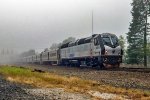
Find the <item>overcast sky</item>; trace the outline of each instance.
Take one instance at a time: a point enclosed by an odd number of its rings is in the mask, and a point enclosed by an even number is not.
[[[94,13],[94,34],[106,32],[114,33],[119,36],[119,35],[123,35],[128,32],[129,23],[131,20],[131,13],[130,15],[131,8],[131,4],[132,0],[0,0],[0,49],[5,49],[10,48],[15,50],[22,51],[30,49],[35,49],[39,51],[40,50],[50,46],[53,43],[58,43],[62,41],[66,38],[71,36],[77,38],[85,37],[91,35],[92,31],[91,32],[92,9]]]

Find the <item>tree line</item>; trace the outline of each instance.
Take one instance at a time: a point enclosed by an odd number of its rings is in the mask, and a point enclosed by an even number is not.
[[[150,41],[148,41],[148,37],[150,34],[149,35],[150,24],[148,23],[148,19],[150,16],[150,1],[148,0],[132,0],[132,12],[131,10],[132,17],[132,21],[130,22],[129,31],[126,35],[127,35],[126,40],[127,38],[127,49],[123,50],[125,51],[125,57],[124,55],[125,60],[124,61],[129,64],[143,64],[146,68],[147,64],[147,59],[148,55],[150,58]],[[124,41],[122,37],[119,38],[120,41]],[[124,45],[122,42],[121,43]]]

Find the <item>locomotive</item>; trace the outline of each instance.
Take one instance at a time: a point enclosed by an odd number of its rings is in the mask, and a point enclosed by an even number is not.
[[[45,52],[40,53],[40,54],[23,58],[22,61],[26,63],[36,63],[45,64],[43,63],[52,64],[66,66],[79,66],[79,67],[83,65],[95,67],[100,68],[112,68],[119,67],[121,62],[122,62],[123,51],[119,44],[117,36],[115,34],[107,33],[103,33],[101,34],[95,34],[91,36],[86,38],[82,38],[77,40],[73,42],[69,42],[61,45],[58,49],[54,50],[50,50]]]

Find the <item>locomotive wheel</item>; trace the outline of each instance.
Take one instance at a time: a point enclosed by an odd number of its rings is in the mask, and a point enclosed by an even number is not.
[[[101,70],[105,68],[103,64],[99,64],[97,67],[98,70]]]
[[[115,68],[119,68],[120,67],[120,63],[119,63],[115,65]]]
[[[80,67],[81,64],[79,60],[76,66],[79,67]]]
[[[114,65],[109,64],[105,64],[104,62],[104,68],[108,69],[115,68],[119,68],[120,66],[120,64],[119,63]]]
[[[113,68],[114,66],[110,64],[103,63],[104,67],[104,68],[109,69]]]

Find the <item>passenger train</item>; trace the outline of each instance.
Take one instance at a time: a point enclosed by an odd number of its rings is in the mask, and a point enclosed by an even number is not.
[[[75,42],[69,42],[65,44],[62,44],[59,48],[55,50],[51,50],[44,52],[40,53],[40,54],[23,58],[22,57],[22,62],[27,63],[36,63],[45,64],[43,63],[52,64],[66,66],[79,66],[79,67],[84,65],[89,66],[100,68],[110,68],[119,67],[119,66],[122,61],[123,50],[122,49],[119,44],[117,36],[113,34],[109,33],[104,33],[100,34],[95,34],[89,37],[76,40]]]

